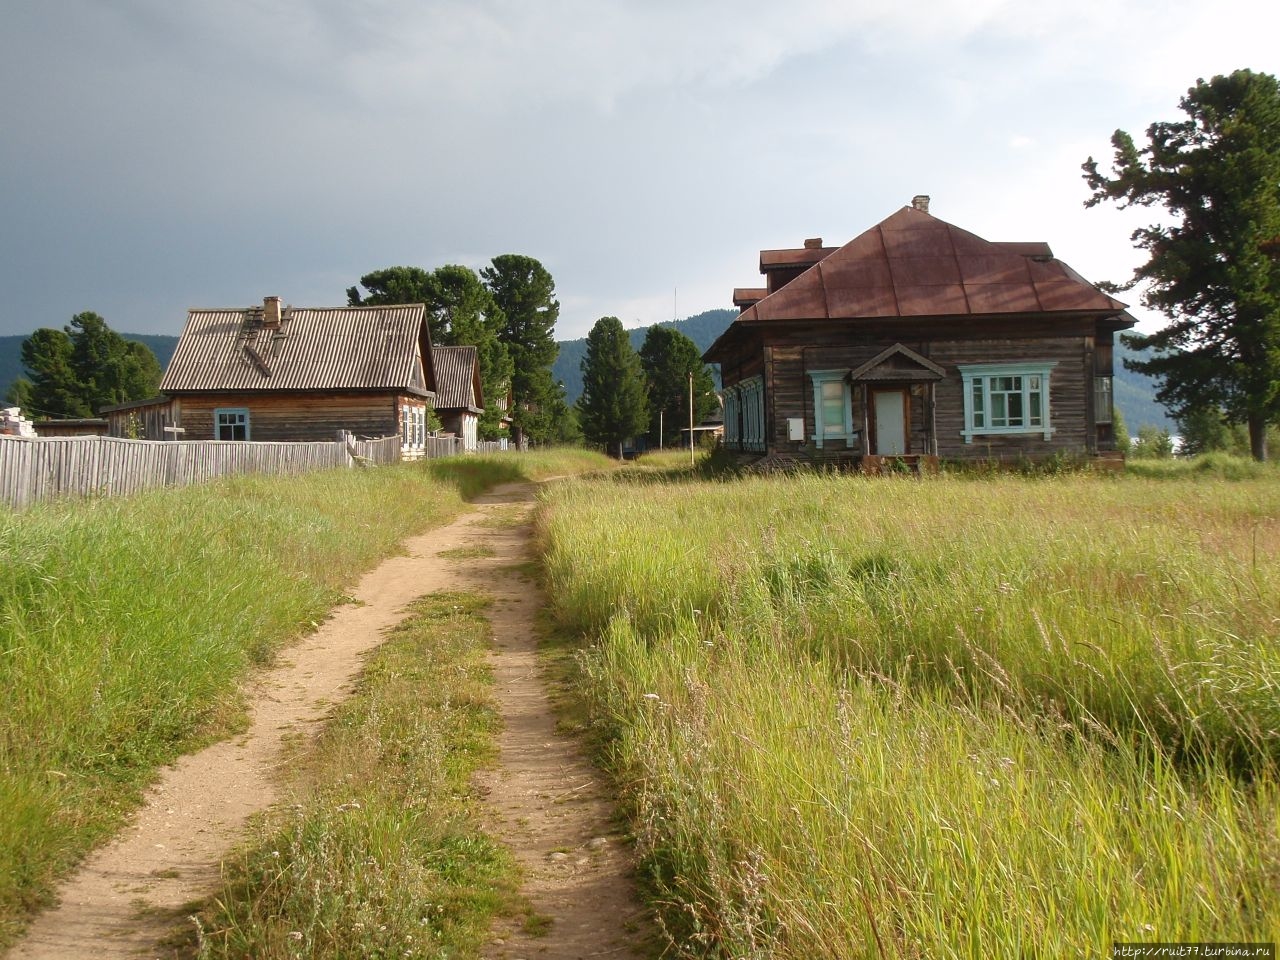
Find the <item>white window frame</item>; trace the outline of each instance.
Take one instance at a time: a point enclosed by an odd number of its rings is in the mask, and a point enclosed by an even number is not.
[[[812,370],[806,372],[812,381],[815,431],[811,438],[818,449],[822,449],[825,441],[844,441],[846,447],[853,447],[857,439],[857,432],[854,428],[852,406],[852,389],[849,380],[850,369],[836,369]],[[828,433],[825,429],[826,425],[823,414],[823,385],[832,382],[842,382],[842,394],[843,422],[840,433]]]
[[[233,429],[242,423],[244,428],[244,441],[251,440],[251,420],[248,408],[215,408],[214,413],[215,439],[222,440],[221,434],[223,425],[222,419],[224,415],[238,417],[241,421],[224,424]],[[236,442],[232,440],[226,442]]]
[[[962,434],[966,443],[972,443],[975,436],[996,435],[1022,435],[1039,434],[1048,441],[1054,432],[1051,421],[1050,376],[1057,361],[1032,361],[1028,362],[989,364],[959,364],[958,368],[962,378],[964,417],[964,428]],[[984,421],[991,413],[991,379],[999,377],[1022,377],[1021,392],[1024,423],[1014,426],[975,425],[974,391],[977,384],[982,392]],[[1030,378],[1040,377],[1041,423],[1037,425],[1030,424],[1031,395],[1035,392],[1030,385]]]

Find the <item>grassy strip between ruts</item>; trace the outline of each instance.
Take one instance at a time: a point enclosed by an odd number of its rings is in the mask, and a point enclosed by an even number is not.
[[[370,659],[355,694],[341,706],[315,743],[301,744],[290,771],[292,797],[259,820],[249,845],[228,863],[225,890],[198,918],[199,955],[204,958],[472,957],[485,941],[495,912],[524,912],[516,893],[517,867],[507,851],[481,831],[471,784],[472,772],[495,755],[499,719],[492,700],[492,674],[485,660],[491,632],[483,612],[489,601],[475,594],[441,593],[423,598]]]
[[[1275,479],[991,478],[919,482],[818,476],[667,485],[620,475],[552,489],[540,519],[551,601],[559,624],[591,639],[579,655],[578,688],[602,734],[631,812],[639,850],[678,955],[790,959],[881,957],[1013,958],[1106,955],[1111,941],[1273,941],[1280,930],[1280,715],[1274,692],[1280,683],[1280,486]]]
[[[293,477],[251,476],[116,499],[95,499],[43,505],[21,513],[0,509],[0,815],[0,948],[13,941],[31,913],[48,901],[57,878],[116,829],[160,764],[244,725],[240,680],[325,616],[354,578],[397,549],[403,538],[443,522],[463,508],[463,498],[496,483],[599,469],[609,462],[599,454],[555,451],[459,458],[380,469],[328,471]]]

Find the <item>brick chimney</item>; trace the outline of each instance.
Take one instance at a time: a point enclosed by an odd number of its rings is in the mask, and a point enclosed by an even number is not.
[[[930,199],[929,195],[917,195],[912,198],[912,207],[915,209],[925,213],[929,213]]]
[[[823,245],[823,240],[819,237],[817,238],[809,238],[804,241],[804,249],[821,249]]]
[[[264,326],[271,327],[279,327],[281,322],[281,298],[278,296],[269,296],[264,298],[263,317]]]

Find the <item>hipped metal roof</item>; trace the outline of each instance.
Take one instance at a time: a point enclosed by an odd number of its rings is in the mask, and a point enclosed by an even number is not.
[[[724,339],[755,323],[796,320],[851,320],[887,318],[927,318],[1044,314],[1094,314],[1100,317],[1121,316],[1120,326],[1133,325],[1124,304],[1107,295],[1053,256],[1046,243],[993,243],[912,207],[905,207],[820,260],[784,287],[748,306],[705,356],[710,360]]]
[[[434,348],[434,357],[437,387],[435,409],[440,410],[462,409],[478,415],[483,412],[483,397],[479,372],[477,350],[475,346],[439,346]]]
[[[424,304],[391,306],[315,308],[285,308],[278,326],[264,323],[263,307],[190,310],[185,328],[160,386],[166,394],[213,391],[390,390],[430,397],[436,387]]]

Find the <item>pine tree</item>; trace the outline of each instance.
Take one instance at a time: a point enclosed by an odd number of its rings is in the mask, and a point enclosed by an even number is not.
[[[688,375],[693,372],[693,419],[696,424],[716,409],[717,402],[714,396],[714,381],[708,367],[702,362],[700,352],[692,339],[670,326],[656,325],[649,328],[639,353],[648,388],[649,408],[649,434],[657,443],[660,429],[662,442],[669,445],[678,438],[683,427],[687,427],[689,419],[689,392]]]
[[[1248,424],[1252,456],[1267,459],[1267,425],[1280,419],[1280,85],[1273,75],[1241,70],[1198,83],[1179,101],[1186,120],[1154,123],[1147,129],[1147,145],[1139,150],[1130,134],[1118,129],[1112,137],[1114,152],[1113,177],[1102,176],[1092,156],[1083,166],[1085,180],[1094,193],[1085,206],[1112,200],[1122,207],[1163,205],[1174,218],[1171,224],[1157,224],[1134,231],[1133,240],[1150,256],[1122,289],[1144,283],[1143,302],[1170,317],[1168,326],[1150,335],[1128,334],[1123,338],[1130,347],[1155,351],[1148,360],[1124,360],[1127,368],[1163,378],[1156,397],[1180,418],[1198,409],[1220,408],[1229,421]]]
[[[615,452],[621,457],[623,441],[644,431],[648,415],[645,394],[645,385],[639,359],[620,320],[615,317],[603,317],[595,323],[587,338],[586,354],[582,362],[583,393],[578,402],[579,421],[587,443],[599,445],[611,454]]]
[[[508,253],[494,258],[479,274],[504,317],[504,326],[500,336],[509,353],[512,364],[513,419],[517,441],[526,437],[536,442],[547,442],[554,434],[553,413],[557,397],[563,400],[563,392],[552,376],[551,368],[559,351],[554,336],[559,307],[551,274],[535,258]]]

